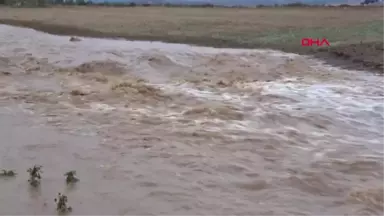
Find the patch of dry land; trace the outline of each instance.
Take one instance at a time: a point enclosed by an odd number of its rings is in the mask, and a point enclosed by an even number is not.
[[[304,54],[312,54],[331,63],[349,68],[360,69],[382,72],[383,68],[383,7],[349,7],[277,8],[180,8],[154,7],[126,7],[122,8],[106,7],[77,7],[25,8],[0,8],[0,23],[28,27],[54,34],[100,37],[120,37],[133,40],[152,40],[218,47],[259,48],[269,48]],[[303,37],[320,38],[326,38],[332,46],[324,48],[310,48],[301,46],[301,41]]]

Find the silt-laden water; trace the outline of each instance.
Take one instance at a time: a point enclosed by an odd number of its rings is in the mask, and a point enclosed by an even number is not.
[[[384,95],[382,77],[362,71],[340,70],[304,56],[269,50],[218,49],[152,42],[138,42],[84,38],[77,42],[71,42],[68,37],[50,35],[32,30],[0,25],[0,168],[17,170],[16,178],[0,178],[0,214],[41,215],[55,214],[54,199],[59,191],[67,195],[74,214],[121,215],[145,215],[156,214],[179,215],[276,215],[291,214],[298,215],[383,214],[383,155]],[[43,165],[41,188],[30,189],[26,169],[35,164]],[[75,168],[80,180],[75,186],[67,187],[64,180],[64,173]]]

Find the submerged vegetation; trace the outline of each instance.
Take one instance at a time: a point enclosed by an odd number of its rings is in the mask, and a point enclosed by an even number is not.
[[[33,167],[28,169],[27,172],[29,173],[30,177],[28,181],[30,184],[30,185],[35,187],[39,185],[40,184],[42,169],[41,171],[42,166],[38,165],[34,165]]]
[[[79,180],[76,176],[76,171],[72,170],[73,171],[70,171],[64,174],[66,177],[66,183],[68,184],[78,182]]]
[[[29,173],[29,177],[28,182],[29,182],[31,186],[35,187],[39,186],[41,178],[42,169],[42,165],[34,165],[34,166],[28,169],[27,172]],[[68,198],[65,194],[58,193],[58,197],[54,199],[54,200],[56,204],[56,211],[60,214],[72,212],[72,207],[68,206],[67,207]],[[67,184],[74,183],[80,180],[76,177],[76,170],[72,170],[65,173],[66,179]],[[14,170],[10,170],[2,169],[0,173],[0,177],[12,177],[16,176],[16,172]]]
[[[59,193],[58,194],[58,198],[55,198],[54,201],[55,201],[57,206],[56,207],[57,212],[62,213],[67,213],[72,211],[72,207],[68,206],[67,207],[68,197],[66,195]]]
[[[16,176],[16,172],[12,170],[7,170],[3,169],[0,174],[0,177],[12,177]]]

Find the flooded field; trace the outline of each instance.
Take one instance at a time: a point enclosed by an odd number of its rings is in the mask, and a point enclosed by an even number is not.
[[[38,215],[55,215],[55,204],[53,200],[60,191],[67,195],[74,214],[121,215],[149,215],[154,214],[181,215],[226,215],[230,214],[265,215],[337,215],[342,214],[383,215],[383,166],[384,94],[382,77],[362,71],[340,70],[304,56],[269,50],[218,49],[152,42],[137,42],[84,38],[80,41],[71,42],[68,37],[50,35],[32,30],[0,25],[0,168],[17,170],[18,174],[15,178],[0,178],[0,214]],[[35,164],[44,166],[40,189],[30,189],[26,169]],[[66,187],[63,174],[75,168],[80,180],[74,187]]]

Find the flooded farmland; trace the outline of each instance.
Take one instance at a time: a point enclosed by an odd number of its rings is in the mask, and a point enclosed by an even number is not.
[[[382,77],[363,71],[342,70],[304,56],[269,50],[218,49],[177,44],[82,38],[78,41],[70,41],[69,37],[51,35],[28,29],[0,25],[0,169],[14,169],[18,174],[15,178],[0,178],[0,214],[25,215],[55,215],[54,199],[58,192],[65,193],[75,215],[89,214],[106,215],[234,215],[337,215],[342,214],[383,215],[383,182],[384,94]],[[36,189],[29,188],[27,169],[35,164],[43,165],[41,185]],[[74,187],[66,187],[64,175],[68,170],[76,170],[80,180]]]

